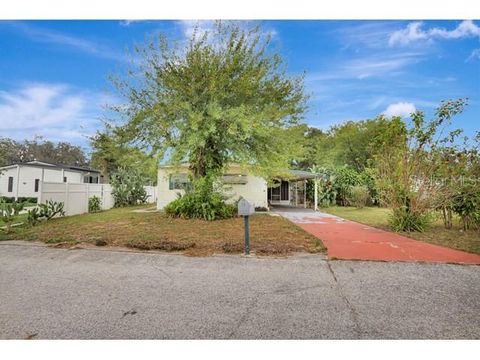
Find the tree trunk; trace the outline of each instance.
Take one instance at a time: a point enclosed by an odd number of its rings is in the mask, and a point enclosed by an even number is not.
[[[444,206],[442,208],[442,212],[444,225],[446,229],[451,229],[452,227],[452,211],[450,207]]]

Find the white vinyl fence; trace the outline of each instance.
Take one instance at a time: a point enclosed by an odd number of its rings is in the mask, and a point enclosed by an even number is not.
[[[47,182],[40,182],[38,202],[43,203],[49,200],[57,202],[63,202],[66,216],[88,213],[88,202],[89,198],[96,196],[101,199],[101,209],[105,210],[113,208],[114,204],[114,199],[112,195],[112,188],[110,184],[67,183]],[[157,188],[153,186],[144,186],[148,196],[147,203],[156,203],[157,197]]]

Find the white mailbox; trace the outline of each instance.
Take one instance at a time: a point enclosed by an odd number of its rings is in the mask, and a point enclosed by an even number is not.
[[[248,202],[246,199],[242,198],[241,198],[238,203],[238,215],[243,216],[248,216],[254,213],[255,211],[254,205]]]

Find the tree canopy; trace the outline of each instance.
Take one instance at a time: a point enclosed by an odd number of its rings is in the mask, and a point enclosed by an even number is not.
[[[3,166],[18,162],[25,162],[35,160],[61,164],[67,165],[88,166],[88,161],[87,156],[81,147],[67,142],[61,142],[55,143],[44,139],[40,137],[36,137],[32,140],[17,141],[9,138],[0,138],[0,166]]]
[[[189,161],[194,177],[202,177],[210,173],[217,173],[233,162],[243,165],[260,174],[268,176],[288,167],[290,161],[301,149],[299,124],[305,109],[306,99],[303,86],[303,76],[295,77],[288,76],[281,57],[270,49],[270,38],[258,27],[245,29],[234,23],[217,22],[212,30],[202,33],[195,31],[187,43],[171,43],[163,34],[136,50],[141,61],[139,67],[129,72],[128,76],[114,79],[115,86],[127,100],[127,104],[114,108],[128,120],[123,128],[133,143],[149,150],[161,159],[174,163]]]
[[[148,155],[145,151],[128,145],[119,133],[118,129],[108,126],[102,131],[98,131],[95,135],[90,138],[91,145],[93,150],[91,157],[91,165],[97,169],[101,170],[106,179],[111,179],[112,175],[124,169],[133,169],[143,180],[144,184],[151,183],[156,183],[157,170],[158,164],[157,160],[152,156]]]
[[[392,119],[388,119],[382,116],[376,118],[360,121],[348,121],[331,127],[327,130],[323,130],[311,127],[306,129],[303,143],[304,147],[303,157],[298,163],[298,167],[306,170],[310,168],[314,165],[325,167],[335,167],[348,166],[360,172],[369,166],[369,162],[378,151],[379,147],[375,145],[375,139],[391,125]]]

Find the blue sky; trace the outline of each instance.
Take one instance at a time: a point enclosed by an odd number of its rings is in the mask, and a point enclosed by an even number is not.
[[[470,105],[455,121],[455,125],[464,129],[467,136],[479,129],[480,99],[480,21],[261,21],[262,28],[273,36],[272,46],[284,56],[291,74],[306,72],[306,89],[311,96],[305,121],[314,127],[325,128],[349,120],[367,119],[381,114],[406,116],[415,109],[425,110],[430,116],[441,100],[462,97],[470,98]],[[128,66],[129,57],[125,50],[145,41],[146,37],[160,31],[175,39],[182,40],[190,34],[195,21],[0,21],[0,136],[22,139],[40,135],[55,141],[63,140],[88,147],[87,137],[103,126],[101,120],[106,115],[104,104],[119,102],[108,80],[108,75],[122,73]],[[201,28],[211,28],[211,22],[199,22]]]

